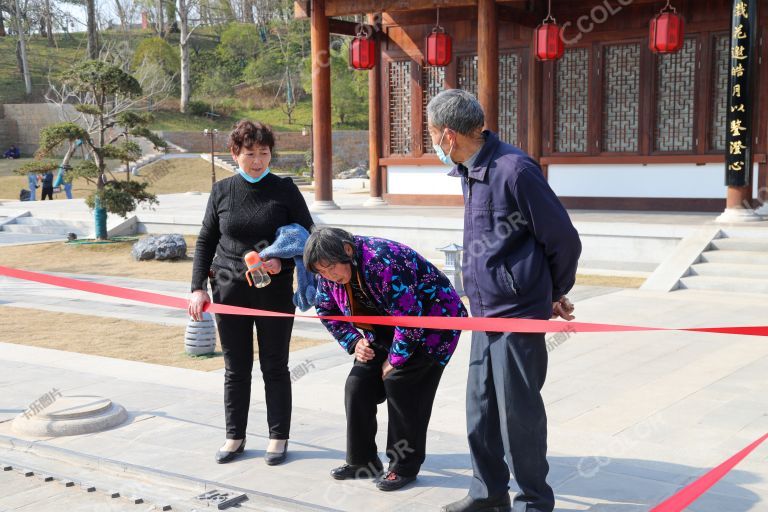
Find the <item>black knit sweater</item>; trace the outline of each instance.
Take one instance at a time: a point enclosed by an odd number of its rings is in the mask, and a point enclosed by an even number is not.
[[[277,228],[296,222],[309,231],[313,221],[303,196],[290,178],[281,178],[271,173],[256,183],[249,183],[243,177],[236,175],[217,182],[214,186],[209,199],[195,251],[191,290],[205,290],[210,268],[231,270],[237,280],[245,280],[243,256],[252,250],[261,251],[275,241]],[[292,273],[295,266],[293,260],[283,259],[281,273]]]

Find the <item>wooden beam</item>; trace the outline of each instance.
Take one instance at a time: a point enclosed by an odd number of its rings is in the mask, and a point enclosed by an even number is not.
[[[478,0],[440,0],[437,2],[434,0],[329,0],[327,6],[326,15],[331,17],[338,16],[345,16],[370,12],[386,12],[409,11],[424,9],[433,9],[438,6],[442,8],[468,6],[475,6]]]
[[[329,31],[331,34],[351,36],[355,36],[357,34],[357,30],[360,24],[354,22],[330,18],[328,21],[329,27]],[[372,27],[367,33],[372,33],[373,31]],[[364,27],[371,27],[368,25],[364,25]]]
[[[294,19],[305,19],[309,18],[310,14],[310,0],[294,0]]]
[[[498,88],[499,74],[498,25],[495,0],[478,0],[478,35],[477,44],[478,66],[478,99],[483,108],[485,115],[485,128],[495,132],[498,132],[498,114],[499,92]]]
[[[533,11],[516,8],[506,5],[497,5],[497,14],[499,21],[515,23],[519,25],[531,28],[537,27],[542,21],[546,14],[542,9],[537,9]]]

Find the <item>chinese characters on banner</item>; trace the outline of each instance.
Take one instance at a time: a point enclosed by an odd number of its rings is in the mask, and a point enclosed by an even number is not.
[[[757,16],[757,0],[733,0],[730,50],[730,63],[728,97],[726,144],[726,186],[744,187],[750,183],[752,167],[752,142],[754,138],[752,131],[752,100],[753,94],[751,78],[753,65],[757,56],[756,45],[758,21]]]

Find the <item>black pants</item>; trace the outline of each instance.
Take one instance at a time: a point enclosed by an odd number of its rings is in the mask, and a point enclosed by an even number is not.
[[[553,491],[546,481],[549,468],[546,458],[547,442],[547,420],[541,392],[546,376],[548,357],[543,334],[495,333],[473,332],[467,388],[467,418],[468,436],[474,474],[469,493],[474,498],[497,497],[507,492],[511,469],[521,492],[515,496],[513,508],[514,512],[551,512],[554,507]]]
[[[45,200],[46,196],[47,196],[49,200],[53,200],[52,199],[53,188],[43,187],[42,190],[41,196],[41,200]]]
[[[367,465],[379,459],[375,438],[377,430],[377,405],[387,400],[389,418],[386,453],[389,459],[389,469],[403,476],[416,476],[425,459],[427,430],[435,396],[444,368],[420,350],[413,354],[403,366],[392,371],[386,379],[382,381],[382,366],[389,353],[379,348],[374,348],[376,354],[374,359],[365,363],[355,360],[345,384],[345,402],[347,422],[347,463],[354,465]],[[387,347],[392,343],[394,332],[392,327],[376,327],[377,344]]]
[[[226,423],[226,438],[231,439],[241,439],[245,437],[250,402],[252,369],[254,356],[253,343],[253,328],[256,327],[260,366],[264,381],[269,435],[270,439],[289,439],[292,403],[291,383],[288,365],[289,346],[294,318],[275,318],[217,314],[216,318],[225,364],[224,394]],[[292,272],[273,276],[271,284],[261,289],[250,287],[245,281],[235,280],[212,279],[213,302],[217,303],[290,313],[296,311],[292,301]]]

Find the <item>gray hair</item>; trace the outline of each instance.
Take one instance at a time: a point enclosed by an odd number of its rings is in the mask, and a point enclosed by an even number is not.
[[[461,89],[449,89],[439,93],[429,102],[427,109],[429,123],[439,129],[448,128],[464,135],[469,135],[484,125],[484,113],[482,107],[474,95]]]
[[[311,272],[317,273],[315,266],[318,262],[324,262],[324,264],[331,265],[339,263],[352,263],[354,260],[354,256],[350,257],[345,251],[345,244],[351,245],[354,249],[355,245],[354,235],[342,229],[333,227],[323,227],[315,230],[308,238],[305,245],[303,257],[305,267]]]

